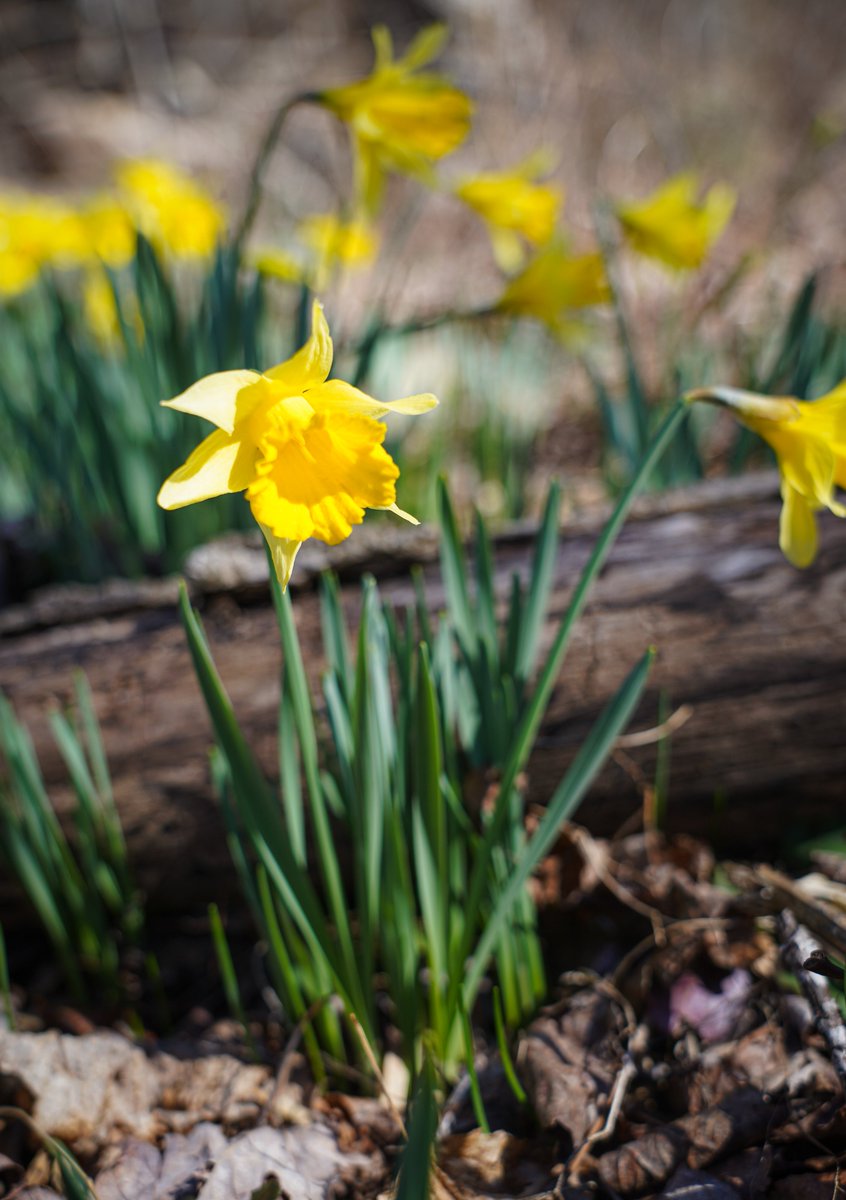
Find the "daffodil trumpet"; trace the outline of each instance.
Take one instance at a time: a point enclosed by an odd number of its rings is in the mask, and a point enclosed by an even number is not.
[[[296,555],[303,542],[312,537],[331,545],[342,542],[362,520],[366,509],[387,509],[416,525],[416,519],[396,506],[396,486],[399,470],[383,446],[386,426],[378,419],[392,412],[419,414],[434,408],[438,400],[428,392],[383,404],[346,382],[329,379],[334,347],[320,302],[313,302],[311,335],[303,347],[289,360],[266,371],[232,370],[208,376],[163,405],[207,420],[217,427],[163,484],[158,496],[158,504],[169,511],[225,493],[244,492],[268,544],[277,577],[284,590],[290,579]]]
[[[846,506],[837,499],[836,489],[846,488],[846,384],[846,379],[828,394],[812,402],[790,397],[770,397],[731,387],[700,388],[686,393],[687,402],[703,401],[729,409],[742,423],[766,441],[776,454],[781,482],[782,508],[780,520],[780,547],[787,558],[795,567],[806,567],[814,560],[819,545],[815,513],[825,508],[838,517],[846,517]]]
[[[616,212],[624,233],[633,249],[675,271],[693,270],[700,267],[730,220],[736,204],[736,193],[726,184],[714,184],[700,201],[698,197],[700,190],[697,175],[684,173],[670,179],[643,201],[619,205]]]
[[[365,213],[372,215],[380,201],[386,171],[395,171],[432,180],[431,165],[454,151],[468,135],[473,105],[468,96],[441,75],[421,69],[439,55],[446,37],[445,26],[437,24],[422,29],[402,56],[394,59],[392,39],[386,26],[376,26],[372,32],[376,62],[370,75],[360,81],[322,91],[318,100],[348,126],[354,142],[356,196]]]

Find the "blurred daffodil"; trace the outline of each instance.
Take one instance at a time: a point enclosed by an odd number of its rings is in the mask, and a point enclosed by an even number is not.
[[[214,200],[188,176],[169,164],[151,159],[123,161],[116,170],[116,177],[122,200],[136,225],[157,249],[181,257],[192,258],[205,257],[212,253],[224,229],[224,213]]]
[[[314,255],[316,267],[315,289],[321,290],[335,265],[342,265],[348,268],[361,267],[372,261],[377,251],[378,241],[376,234],[370,224],[360,219],[344,221],[337,214],[313,214],[300,223],[299,234],[301,239]]]
[[[681,174],[668,181],[642,202],[620,205],[616,211],[625,235],[632,247],[641,254],[654,259],[675,270],[689,270],[700,267],[730,219],[736,203],[736,193],[729,185],[715,184],[698,202],[699,184],[694,174]]]
[[[440,53],[446,34],[444,25],[433,25],[419,32],[404,56],[394,60],[390,32],[382,25],[372,31],[376,59],[372,73],[362,81],[320,92],[317,98],[350,127],[355,144],[356,194],[370,214],[378,205],[387,169],[427,177],[432,164],[453,151],[463,142],[469,130],[472,106],[467,95],[436,73],[418,71]]]
[[[378,239],[370,225],[362,220],[344,221],[332,214],[315,214],[302,221],[298,228],[299,237],[307,253],[299,256],[277,247],[259,246],[248,253],[248,261],[263,275],[286,282],[308,284],[314,291],[321,291],[328,285],[334,268],[340,264],[348,268],[360,267],[371,261],[378,247]]]
[[[523,241],[537,247],[549,241],[553,234],[563,200],[561,188],[536,182],[548,170],[548,156],[540,151],[509,171],[483,173],[463,179],[454,188],[455,194],[478,213],[488,226],[496,259],[503,271],[515,271],[525,259]]]
[[[554,241],[539,251],[519,274],[509,281],[495,307],[495,311],[541,320],[560,336],[565,337],[577,329],[572,316],[573,311],[607,302],[610,294],[601,255],[597,253],[573,256],[561,241]]]
[[[11,296],[21,294],[31,286],[43,268],[50,267],[61,269],[77,266],[88,259],[90,251],[84,227],[77,212],[69,205],[49,197],[21,194],[13,194],[0,198],[0,294]]]
[[[123,334],[114,287],[105,270],[99,267],[93,267],[86,270],[82,293],[83,312],[87,326],[105,351],[123,347]],[[126,320],[130,322],[139,341],[144,339],[144,329],[136,294],[122,294],[122,308]]]
[[[846,488],[846,383],[845,379],[832,392],[811,403],[791,397],[769,397],[729,387],[702,388],[688,393],[687,399],[704,401],[729,408],[741,422],[765,440],[776,453],[781,479],[782,509],[780,523],[780,547],[793,566],[806,567],[816,556],[818,541],[815,513],[826,508],[839,517],[846,516],[846,507],[836,499],[835,488]]]
[[[306,281],[308,273],[304,264],[293,255],[277,247],[263,246],[258,246],[248,252],[247,261],[261,274],[268,277],[291,283],[301,283]]]
[[[85,276],[82,295],[84,316],[88,327],[103,347],[107,348],[117,344],[120,339],[121,332],[117,306],[111,282],[103,270],[90,270]]]
[[[136,227],[126,206],[113,196],[105,193],[94,197],[83,206],[80,216],[84,224],[87,239],[93,256],[110,267],[119,268],[126,265],[134,256],[136,247]]]
[[[416,524],[416,520],[396,507],[397,467],[382,445],[386,429],[379,419],[392,411],[410,414],[423,413],[438,404],[435,397],[426,393],[383,404],[343,381],[328,379],[334,350],[321,304],[314,302],[310,340],[289,360],[261,374],[247,370],[226,371],[204,378],[164,406],[202,417],[218,427],[162,485],[157,501],[164,509],[176,509],[223,493],[245,491],[254,516],[267,540],[280,584],[287,586],[299,546],[310,537],[335,545],[350,535],[353,526],[362,522],[366,508],[388,509]]]

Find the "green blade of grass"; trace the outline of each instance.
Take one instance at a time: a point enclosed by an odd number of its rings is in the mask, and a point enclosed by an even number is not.
[[[437,1129],[438,1119],[433,1065],[426,1055],[411,1102],[407,1144],[403,1153],[396,1195],[396,1200],[430,1200],[430,1180],[433,1150]]]
[[[541,633],[550,595],[558,543],[558,516],[561,495],[560,486],[554,482],[549,491],[537,540],[531,571],[527,597],[519,618],[514,674],[520,683],[525,683],[533,672]]]
[[[472,930],[484,893],[492,848],[500,839],[517,777],[524,766],[536,736],[564,658],[575,623],[583,611],[592,585],[606,561],[637,494],[687,414],[687,406],[683,401],[677,403],[666,416],[632,480],[619,499],[582,573],[561,623],[539,679],[505,757],[502,780],[493,814],[484,831],[482,842],[472,870],[467,904],[468,928]],[[467,935],[462,945],[460,959],[451,966],[455,980],[471,948]]]
[[[499,986],[495,986],[493,990],[493,1001],[495,1033],[501,1061],[506,1079],[518,1103],[523,1104],[527,1103],[527,1095],[519,1081],[508,1046],[503,1015],[501,994]]]
[[[215,903],[211,903],[208,908],[208,914],[212,940],[229,1009],[241,1026],[251,1055],[255,1061],[259,1061],[258,1050],[249,1027],[241,995],[238,979],[219,909]]]
[[[520,893],[532,872],[553,843],[562,822],[571,816],[606,760],[617,737],[628,722],[643,690],[655,652],[650,649],[630,673],[615,696],[597,720],[551,799],[537,829],[522,851],[514,865],[506,886],[500,893],[473,954],[463,985],[464,1003],[469,1008],[473,1003],[490,955]]]
[[[459,1006],[459,1012],[465,1059],[465,1065],[469,1079],[472,1105],[478,1125],[484,1134],[490,1134],[491,1130],[485,1110],[475,1064],[475,1054],[472,1031],[469,1017],[465,1006],[460,1001]]]

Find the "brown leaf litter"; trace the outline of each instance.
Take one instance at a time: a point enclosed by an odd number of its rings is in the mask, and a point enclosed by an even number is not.
[[[846,888],[833,871],[797,882],[768,867],[717,866],[707,847],[688,839],[646,834],[599,842],[582,830],[571,830],[558,849],[565,867],[544,867],[542,926],[551,955],[559,944],[570,953],[553,1002],[521,1036],[514,1060],[529,1102],[521,1106],[510,1090],[496,1052],[484,1045],[484,997],[479,1009],[477,1070],[492,1133],[478,1129],[464,1078],[445,1106],[429,1193],[438,1200],[662,1197],[674,1200],[828,1200],[836,1194],[846,1153],[846,1111],[840,1061],[846,1037],[836,994],[846,938]],[[184,1057],[136,1045],[115,1033],[0,1033],[0,1102],[23,1106],[44,1130],[68,1143],[92,1174],[98,1200],[246,1200],[390,1197],[403,1142],[400,1116],[378,1098],[309,1092],[279,1071],[220,1052]],[[0,1198],[54,1200],[57,1181],[45,1154],[9,1121],[0,1131]],[[556,893],[550,881],[566,879],[570,890]],[[731,877],[733,890],[714,882]]]

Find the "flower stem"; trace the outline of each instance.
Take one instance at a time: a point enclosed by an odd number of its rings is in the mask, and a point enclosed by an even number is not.
[[[318,93],[306,92],[299,94],[284,102],[277,108],[266,129],[252,168],[244,212],[233,236],[233,246],[240,248],[246,239],[254,223],[263,194],[264,175],[286,119],[291,110],[299,104],[319,102]]]

